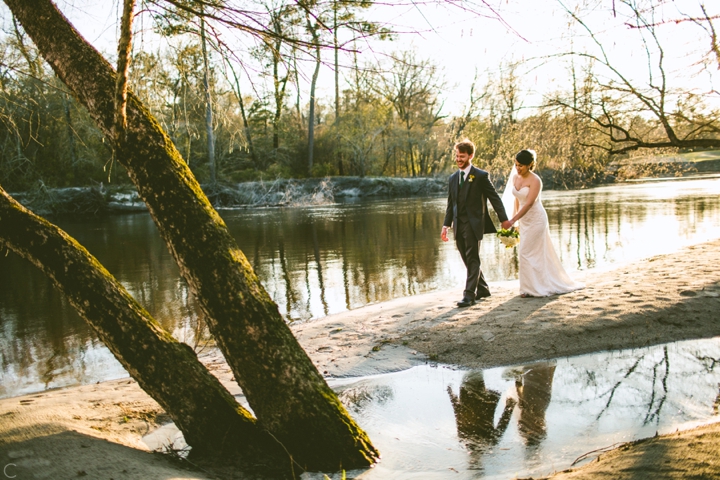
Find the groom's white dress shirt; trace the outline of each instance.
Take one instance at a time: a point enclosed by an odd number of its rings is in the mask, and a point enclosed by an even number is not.
[[[467,180],[471,169],[472,167],[472,163],[469,163],[467,167],[459,171],[464,172],[464,175],[461,176],[463,182]]]

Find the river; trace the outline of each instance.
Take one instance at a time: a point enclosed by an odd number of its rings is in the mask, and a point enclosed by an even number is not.
[[[370,304],[436,290],[455,289],[461,294],[464,268],[452,242],[442,243],[439,237],[445,209],[445,197],[376,200],[309,207],[226,210],[219,212],[288,322],[306,321]],[[554,244],[567,271],[583,280],[590,273],[654,255],[675,252],[684,246],[720,238],[720,176],[624,184],[577,191],[547,191],[543,196]],[[10,251],[0,256],[0,398],[126,376],[126,372],[40,271]],[[93,219],[56,219],[56,223],[85,246],[167,330],[198,349],[209,341],[194,300],[148,214],[133,214]],[[517,261],[514,249],[506,249],[492,236],[482,242],[481,256],[486,277],[490,283],[517,279]]]

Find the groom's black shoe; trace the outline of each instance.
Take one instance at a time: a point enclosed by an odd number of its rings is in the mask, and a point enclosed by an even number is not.
[[[474,298],[472,298],[464,297],[461,301],[457,303],[458,308],[459,307],[468,307],[473,305],[476,303]]]
[[[478,301],[482,300],[482,299],[490,297],[492,295],[488,292],[477,292],[475,299]]]

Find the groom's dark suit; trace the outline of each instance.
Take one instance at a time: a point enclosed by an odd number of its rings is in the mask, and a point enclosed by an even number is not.
[[[472,299],[484,297],[491,295],[480,266],[479,245],[484,233],[495,233],[496,229],[489,215],[487,200],[491,203],[502,223],[508,219],[501,199],[490,181],[488,173],[471,165],[468,175],[460,188],[460,170],[451,175],[449,181],[449,193],[445,217],[443,225],[448,227],[452,225],[457,247],[467,268],[467,275],[464,293],[464,299]]]

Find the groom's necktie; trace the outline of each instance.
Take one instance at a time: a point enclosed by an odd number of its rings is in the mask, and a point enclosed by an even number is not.
[[[459,182],[460,188],[462,188],[464,181],[464,176],[465,172],[463,171],[461,171],[460,174],[460,184]]]

